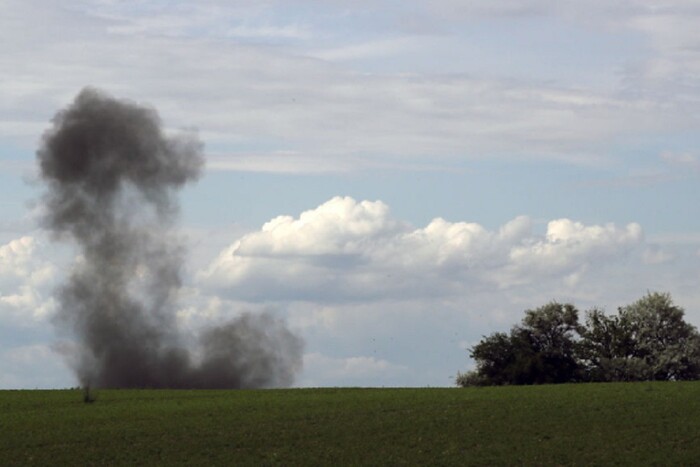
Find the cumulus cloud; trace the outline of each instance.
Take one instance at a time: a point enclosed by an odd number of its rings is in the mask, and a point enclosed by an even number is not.
[[[25,275],[29,272],[27,268],[30,257],[35,245],[35,241],[32,237],[26,236],[19,239],[13,240],[7,244],[0,246],[0,274],[7,275]]]
[[[34,320],[44,320],[53,310],[55,305],[50,296],[50,288],[55,275],[56,268],[52,263],[41,257],[38,251],[38,242],[34,237],[25,236],[0,246],[0,319],[8,319],[26,324]]]
[[[548,222],[545,238],[529,238],[524,244],[512,247],[509,252],[509,262],[505,269],[511,281],[526,281],[530,278],[563,274],[580,274],[588,266],[618,258],[642,241],[642,230],[640,225],[632,223],[621,229],[613,224],[588,226],[565,218]],[[507,279],[502,285],[510,285]]]
[[[391,216],[388,206],[380,201],[357,201],[348,197],[336,197],[314,209],[304,212],[298,217],[280,216],[267,223],[258,231],[245,235],[226,248],[198,277],[202,284],[250,301],[288,300],[355,301],[464,294],[475,288],[490,287],[496,289],[531,283],[540,280],[569,280],[599,265],[622,258],[643,241],[641,226],[635,223],[620,227],[613,225],[587,225],[567,219],[549,221],[544,235],[535,233],[532,221],[526,217],[519,217],[492,231],[476,223],[454,222],[436,218],[423,228],[416,228]]]

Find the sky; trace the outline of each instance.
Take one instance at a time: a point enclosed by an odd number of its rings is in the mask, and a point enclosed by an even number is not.
[[[63,388],[78,384],[59,350],[72,336],[57,333],[51,321],[58,307],[53,292],[65,280],[77,255],[73,244],[53,239],[41,226],[41,193],[35,153],[56,112],[67,106],[86,85],[157,110],[168,132],[195,132],[205,145],[206,167],[199,181],[180,192],[179,228],[188,251],[175,313],[180,327],[193,330],[246,313],[273,313],[305,340],[304,365],[295,386],[451,386],[457,373],[474,367],[467,350],[484,335],[510,329],[529,310],[553,300],[576,304],[582,312],[596,306],[611,313],[651,291],[669,292],[693,325],[700,326],[700,77],[700,4],[694,0],[643,1],[485,0],[264,1],[0,0],[0,388]]]

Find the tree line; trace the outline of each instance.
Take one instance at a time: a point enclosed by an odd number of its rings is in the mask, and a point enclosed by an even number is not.
[[[486,336],[469,351],[476,365],[473,371],[457,374],[456,383],[460,386],[550,384],[558,383],[666,380],[700,380],[700,334],[696,328],[684,320],[684,310],[673,303],[670,294],[653,292],[631,304],[618,308],[617,314],[609,315],[597,308],[586,311],[584,323],[579,322],[579,312],[573,304],[552,302],[533,310],[526,310],[521,324],[512,327],[509,333],[499,332]]]

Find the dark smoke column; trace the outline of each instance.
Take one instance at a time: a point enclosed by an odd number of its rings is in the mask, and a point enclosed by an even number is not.
[[[78,95],[72,105],[55,115],[52,128],[45,133],[37,156],[45,184],[46,226],[59,238],[73,238],[82,252],[66,283],[58,292],[59,310],[55,323],[74,332],[80,351],[70,359],[82,385],[100,387],[237,388],[290,385],[301,364],[302,342],[279,321],[268,315],[247,315],[222,326],[205,330],[199,338],[200,347],[193,351],[185,346],[177,328],[173,312],[175,295],[180,287],[180,270],[183,252],[171,228],[178,209],[174,191],[198,177],[203,164],[202,144],[192,135],[166,136],[161,129],[159,118],[155,110],[113,98],[95,89],[87,88]]]

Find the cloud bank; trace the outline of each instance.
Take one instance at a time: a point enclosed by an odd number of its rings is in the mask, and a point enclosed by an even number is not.
[[[549,221],[543,234],[536,234],[532,219],[519,216],[493,231],[476,223],[452,222],[437,217],[424,227],[416,228],[391,216],[388,206],[380,201],[357,201],[349,197],[335,197],[314,209],[303,212],[298,217],[280,216],[263,225],[259,231],[247,234],[230,245],[198,277],[202,284],[239,299],[254,301],[281,301],[308,300],[331,302],[362,301],[392,298],[425,298],[465,294],[477,288],[505,289],[542,280],[562,280],[572,285],[591,267],[618,261],[643,242],[642,228],[634,222],[625,226],[607,225],[586,225],[567,219]]]
[[[322,6],[302,1],[292,2],[302,14],[294,14],[285,1],[243,6],[220,1],[141,4],[137,2],[66,2],[60,6],[44,2],[8,0],[0,26],[0,77],[7,85],[0,88],[0,136],[21,147],[31,146],[52,109],[60,105],[88,81],[138,100],[147,100],[168,113],[172,127],[197,124],[217,161],[211,169],[292,172],[345,171],[370,168],[452,167],[457,163],[489,156],[525,160],[560,160],[572,164],[609,164],[621,157],[613,148],[622,140],[631,145],[639,136],[692,132],[698,126],[698,101],[694,77],[700,69],[696,24],[700,13],[692,1],[673,1],[660,5],[644,1],[574,3],[543,1],[406,2],[399,8],[389,2],[333,2]],[[523,23],[542,32],[514,33]],[[513,59],[504,67],[504,54]]]

